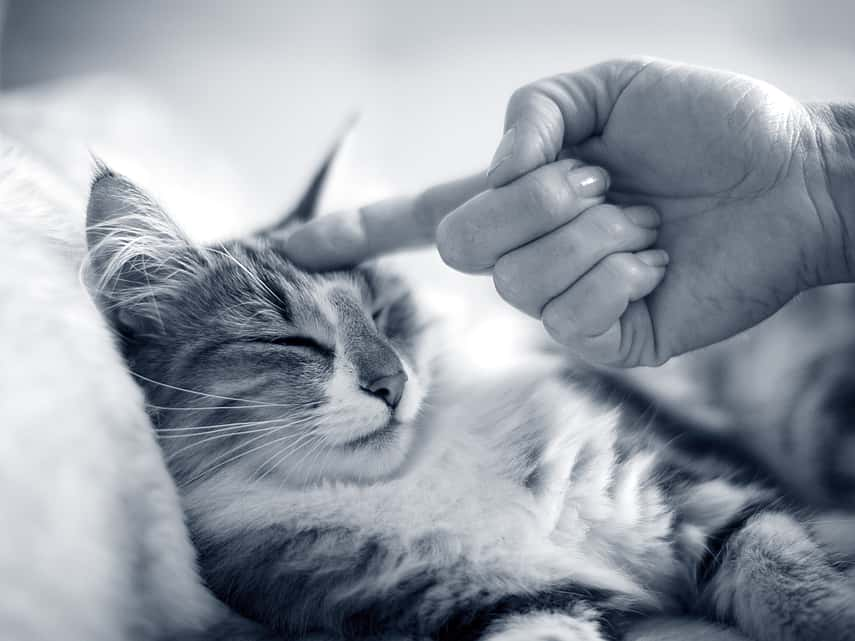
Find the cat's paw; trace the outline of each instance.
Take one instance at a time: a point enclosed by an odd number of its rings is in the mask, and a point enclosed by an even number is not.
[[[778,512],[765,512],[753,517],[730,538],[720,556],[720,567],[704,590],[701,600],[709,613],[719,619],[732,620],[740,630],[757,641],[855,641],[855,612],[850,605],[855,602],[855,587],[821,546],[810,535],[807,527],[791,515]]]
[[[604,637],[601,633],[599,624],[593,617],[586,613],[581,613],[577,615],[547,612],[536,612],[523,615],[516,615],[503,620],[491,626],[480,641],[603,641]]]

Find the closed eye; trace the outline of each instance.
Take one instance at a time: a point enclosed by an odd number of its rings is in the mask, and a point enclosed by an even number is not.
[[[378,328],[385,324],[388,314],[389,307],[387,306],[377,310],[372,313],[372,318]]]
[[[333,353],[331,349],[323,345],[316,340],[306,336],[284,336],[270,339],[267,342],[277,345],[288,347],[309,349],[325,355]]]

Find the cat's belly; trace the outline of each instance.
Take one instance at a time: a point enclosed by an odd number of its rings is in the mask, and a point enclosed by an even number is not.
[[[219,533],[277,528],[293,532],[346,530],[355,550],[360,540],[378,542],[404,565],[443,575],[443,583],[505,594],[530,594],[570,583],[621,593],[650,602],[650,591],[633,577],[632,565],[649,566],[652,553],[664,557],[658,565],[664,572],[671,562],[670,551],[660,545],[671,520],[667,518],[653,522],[652,502],[661,500],[649,491],[637,493],[650,464],[646,459],[623,465],[623,473],[614,467],[611,430],[601,421],[588,423],[585,430],[548,422],[568,418],[560,412],[547,416],[543,398],[537,398],[539,423],[446,432],[445,447],[436,448],[403,478],[367,486],[332,483],[300,490],[282,490],[277,483],[256,484],[218,502],[208,485],[204,499],[209,507],[196,504],[197,523],[217,514],[204,528]],[[621,480],[618,500],[609,495],[616,475]],[[239,483],[225,481],[220,488],[240,487]]]
[[[361,623],[382,628],[391,624],[410,633],[430,634],[479,612],[488,621],[493,611],[513,612],[546,605],[561,609],[579,599],[615,599],[631,610],[659,609],[658,593],[634,577],[626,556],[613,555],[620,540],[603,538],[592,524],[584,525],[578,504],[558,520],[542,518],[540,497],[489,466],[475,466],[456,450],[425,468],[431,471],[378,487],[328,486],[300,492],[298,496],[262,495],[259,488],[241,497],[244,510],[232,523],[222,519],[194,526],[223,537],[219,558],[235,557],[236,573],[250,575],[248,568],[275,568],[279,602],[295,610],[289,618],[303,621],[314,600],[324,597],[326,611],[342,615],[342,621],[322,623],[330,629]],[[671,551],[644,547],[638,534],[623,530],[623,537],[634,546],[626,554],[643,555],[663,574],[668,572]],[[650,552],[663,555],[663,562],[656,563]],[[232,585],[234,576],[223,577],[223,585]],[[591,486],[582,478],[579,492]]]
[[[227,586],[250,568],[274,568],[277,586],[286,586],[279,603],[287,599],[295,607],[312,608],[312,590],[336,600],[335,613],[384,612],[393,620],[429,627],[464,609],[490,608],[498,604],[526,606],[532,598],[564,598],[576,590],[616,596],[630,610],[659,609],[681,572],[672,537],[674,520],[664,494],[653,479],[655,458],[649,451],[618,460],[615,454],[615,415],[559,386],[520,387],[516,382],[510,390],[501,390],[508,405],[499,412],[469,412],[470,424],[456,422],[436,435],[429,452],[400,478],[369,485],[332,483],[295,490],[281,488],[278,482],[248,484],[225,476],[187,503],[193,526],[216,558],[210,565],[232,564],[222,582]],[[478,407],[491,407],[475,394],[468,396]],[[286,591],[300,585],[300,595]]]

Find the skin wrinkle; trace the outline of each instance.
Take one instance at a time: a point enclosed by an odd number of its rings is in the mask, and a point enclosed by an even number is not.
[[[833,125],[842,140],[838,143],[848,148],[849,183],[855,176],[855,169],[853,169],[855,154],[855,116],[852,112],[853,108],[840,105],[829,107]],[[842,252],[846,270],[849,275],[855,274],[852,264],[854,247],[848,247],[847,244],[853,242],[849,224],[849,217],[853,213],[842,211],[843,207],[840,203],[843,199],[836,196],[840,192],[853,191],[851,184],[838,186],[832,184],[831,173],[826,171],[825,175],[830,196],[835,209],[836,216],[842,228],[843,247]],[[850,196],[850,203],[854,200]],[[826,166],[831,164],[826,161]]]
[[[610,106],[604,120],[600,120],[600,114],[602,110],[601,105],[597,102],[594,103],[594,110],[596,121],[603,123],[598,133],[600,137],[605,137],[609,122],[614,108],[619,102],[622,96],[642,74],[646,68],[655,62],[654,60],[649,60],[645,62],[642,62],[638,70],[634,72],[617,94]],[[596,95],[603,96],[605,92],[596,92]],[[626,65],[618,65],[619,68],[626,69]],[[566,120],[567,114],[564,114]]]
[[[840,214],[837,204],[834,200],[834,190],[831,181],[830,173],[827,169],[823,172],[827,192],[831,197],[836,221],[841,227],[842,232],[840,237],[843,241],[843,246],[841,249],[841,256],[847,273],[852,274],[853,270],[849,257],[850,253],[847,249],[846,244],[846,238],[848,234],[846,218]],[[824,146],[821,144],[820,148],[824,153]],[[829,162],[825,161],[826,168]]]
[[[538,128],[538,132],[540,139],[540,148],[543,164],[555,161],[561,149],[549,150],[551,141],[564,139],[564,128],[560,108],[556,105],[561,103],[556,100],[553,94],[559,90],[549,81],[542,88],[543,94],[541,102],[545,109],[554,113],[558,118],[546,116],[538,119],[534,126]],[[555,129],[562,129],[561,135],[557,136],[553,135]],[[536,92],[533,97],[542,97]],[[530,119],[527,125],[532,126]]]

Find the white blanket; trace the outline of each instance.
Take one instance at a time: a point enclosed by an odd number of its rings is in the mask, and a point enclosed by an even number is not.
[[[63,172],[61,164],[40,161],[38,146],[22,142],[22,137],[48,144],[50,130],[39,109],[24,112],[21,95],[13,98],[12,112],[27,116],[30,125],[7,118],[0,127],[0,352],[3,364],[0,370],[0,638],[18,641],[111,641],[160,638],[203,625],[213,605],[196,577],[193,552],[182,518],[178,498],[164,465],[143,406],[141,394],[126,371],[109,332],[80,282],[78,273],[83,251],[82,225],[87,186],[80,178],[90,171],[83,144],[80,172]],[[58,150],[53,160],[75,156],[68,145]]]

